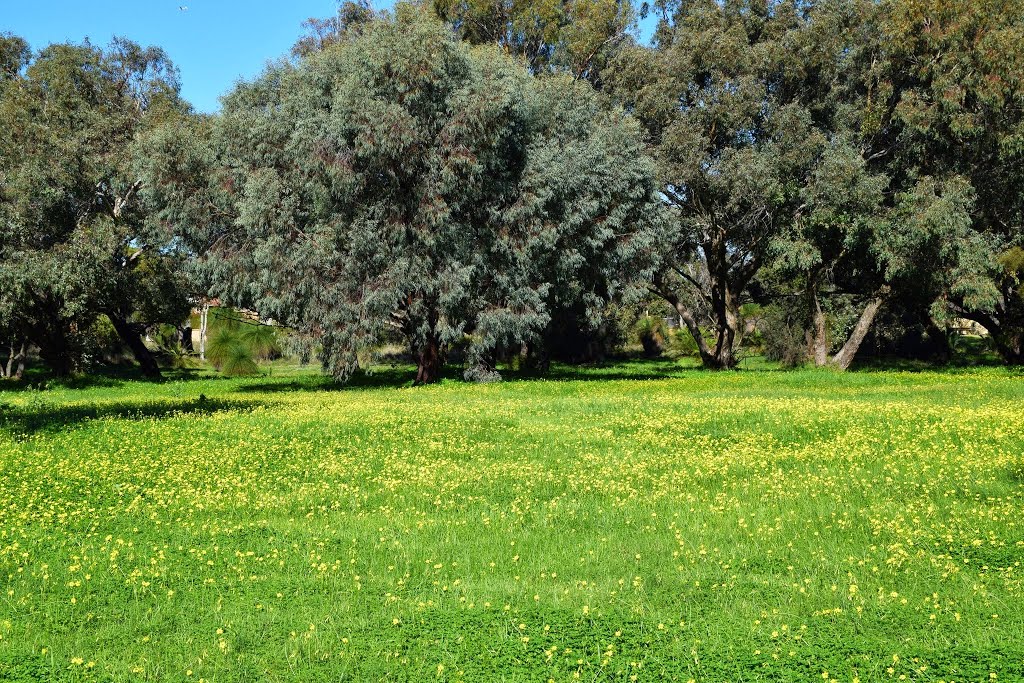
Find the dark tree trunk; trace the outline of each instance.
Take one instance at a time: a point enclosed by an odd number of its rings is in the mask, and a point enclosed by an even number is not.
[[[1024,364],[1024,300],[1014,287],[1004,287],[1002,303],[994,314],[989,317],[993,326],[989,327],[983,322],[993,340],[995,349],[1005,364],[1013,366],[1018,366]]]
[[[991,332],[996,350],[1003,362],[1007,365],[1015,366],[1024,365],[1024,330],[1019,329],[1007,331],[998,330],[993,333]]]
[[[35,342],[39,350],[39,357],[56,377],[68,377],[73,373],[75,366],[71,351],[71,346],[64,331],[59,329],[48,329],[41,335],[37,335]]]
[[[930,316],[925,325],[925,332],[929,340],[928,349],[929,358],[941,363],[946,363],[950,361],[952,354],[952,349],[947,332],[940,327]]]
[[[705,366],[713,369],[734,369],[739,361],[736,351],[739,342],[741,321],[738,309],[735,305],[731,294],[727,289],[720,297],[720,301],[716,301],[716,315],[718,330],[713,364]]]
[[[435,337],[431,336],[423,345],[419,350],[417,355],[418,361],[417,374],[415,382],[416,385],[422,385],[436,383],[441,379],[442,361],[441,344]]]
[[[839,369],[846,370],[850,367],[859,348],[871,327],[878,312],[888,296],[889,288],[884,286],[869,300],[845,344],[833,357],[832,362]]]
[[[108,317],[122,341],[129,347],[137,361],[144,376],[154,379],[158,379],[162,377],[160,370],[155,358],[143,341],[142,336],[143,330],[139,324],[130,322],[122,316],[108,313]]]
[[[192,328],[190,324],[186,324],[178,327],[179,344],[183,351],[190,353],[194,353],[194,347],[192,337]]]
[[[1013,366],[1024,365],[1024,301],[1012,290],[1003,290],[1003,302],[996,311],[990,313],[969,309],[960,302],[951,302],[954,310],[959,316],[975,322],[984,327],[992,341],[994,348],[1004,363]]]
[[[523,342],[520,347],[519,356],[520,367],[524,372],[531,373],[542,374],[549,371],[551,363],[551,356],[548,349],[548,344],[541,342],[536,343],[532,342]]]

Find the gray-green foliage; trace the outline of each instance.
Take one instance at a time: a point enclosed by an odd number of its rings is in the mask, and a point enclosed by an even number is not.
[[[275,64],[260,79],[239,85],[225,100],[223,116],[208,128],[161,132],[152,137],[150,198],[202,256],[202,267],[214,295],[320,339],[325,366],[341,377],[356,368],[360,353],[379,343],[389,329],[401,333],[418,358],[420,382],[436,381],[447,346],[469,334],[471,360],[483,360],[498,347],[536,338],[564,297],[574,297],[597,309],[602,301],[630,289],[650,258],[658,213],[650,169],[633,125],[619,112],[602,112],[588,86],[562,78],[541,84],[492,46],[473,48],[457,41],[443,25],[416,9],[401,5],[394,18],[367,22],[295,61]]]
[[[31,341],[55,373],[73,371],[84,343],[83,335],[98,315],[106,314],[150,374],[159,372],[138,335],[142,324],[183,317],[187,312],[168,235],[148,219],[138,199],[139,180],[134,171],[136,134],[157,122],[183,115],[186,107],[178,98],[177,74],[163,52],[116,38],[106,51],[89,44],[56,44],[33,55],[21,39],[0,36],[0,319],[6,337]]]
[[[663,15],[654,48],[622,50],[607,71],[607,80],[644,122],[657,157],[665,196],[677,213],[677,231],[654,287],[676,307],[698,340],[702,320],[717,329],[716,342],[700,350],[706,367],[734,365],[739,305],[747,297],[799,297],[812,336],[814,361],[847,367],[881,307],[896,298],[903,309],[960,314],[989,325],[1006,358],[1024,357],[1024,305],[1016,291],[1016,274],[1000,256],[1022,241],[1021,79],[1024,6],[1017,0],[1007,3],[750,0],[659,2]],[[835,355],[828,359],[826,312],[833,297],[848,297],[861,311],[846,335],[832,340]]]
[[[655,48],[624,50],[607,73],[616,93],[626,100],[645,124],[655,149],[663,194],[674,215],[674,233],[669,236],[664,266],[655,280],[655,289],[673,305],[697,341],[704,364],[717,369],[736,365],[741,306],[746,288],[756,278],[774,238],[800,212],[802,184],[820,161],[825,139],[812,110],[801,100],[800,58],[791,48],[792,37],[806,27],[806,20],[791,2],[665,2]],[[706,345],[700,328],[706,322],[716,331],[714,345]]]

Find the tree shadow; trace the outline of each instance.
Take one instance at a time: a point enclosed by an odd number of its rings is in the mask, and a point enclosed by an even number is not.
[[[196,379],[205,376],[203,370],[188,368],[162,369],[162,378],[153,378],[145,376],[137,366],[105,366],[89,373],[67,377],[59,377],[42,368],[29,368],[21,380],[0,380],[0,392],[15,392],[38,388],[49,389],[53,388],[74,389],[105,388],[119,388],[127,382],[141,382],[155,384],[173,381]]]
[[[261,393],[335,391],[355,391],[412,386],[416,376],[415,368],[393,366],[384,368],[377,367],[369,371],[361,371],[352,375],[347,381],[338,380],[328,375],[309,375],[286,381],[263,380],[241,385],[234,390],[243,393]],[[461,376],[461,370],[447,368],[444,379],[453,379]]]
[[[930,372],[941,373],[945,372],[958,373],[967,370],[990,368],[1004,368],[1011,372],[1021,370],[1004,362],[995,354],[955,354],[948,359],[937,361],[922,360],[897,357],[869,357],[855,361],[850,370],[867,373],[878,372],[893,372],[916,373]]]
[[[249,411],[261,403],[249,400],[211,399],[201,395],[195,399],[164,401],[122,401],[56,405],[34,402],[24,406],[12,406],[0,403],[0,429],[16,436],[26,436],[41,432],[57,432],[74,428],[87,421],[110,417],[128,420],[138,420],[148,418],[167,418],[195,414],[201,415],[229,411]]]
[[[684,366],[675,360],[663,358],[616,358],[604,362],[575,365],[564,363],[555,363],[546,371],[503,369],[499,370],[506,381],[572,381],[659,380],[680,378],[684,373],[700,371],[699,367]]]
[[[502,367],[498,369],[504,381],[511,382],[548,381],[599,381],[622,380],[652,380],[678,378],[682,373],[699,369],[679,365],[676,361],[667,359],[627,359],[628,368],[623,368],[623,359],[577,366],[559,363],[554,364],[546,371],[518,370]],[[258,381],[237,387],[235,391],[245,393],[360,391],[393,388],[412,387],[417,373],[415,368],[407,366],[392,366],[356,373],[346,381],[337,380],[329,376],[306,376],[285,381]],[[464,367],[456,364],[449,364],[444,368],[441,380],[466,383],[463,377]]]

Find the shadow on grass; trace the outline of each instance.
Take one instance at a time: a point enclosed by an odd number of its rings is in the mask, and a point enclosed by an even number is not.
[[[0,404],[0,428],[13,435],[29,435],[39,432],[54,432],[73,428],[89,420],[111,417],[128,420],[151,418],[166,418],[194,414],[201,415],[227,411],[248,411],[261,404],[254,401],[241,400],[209,399],[202,395],[194,399],[169,401],[130,401],[56,405],[32,403],[26,406],[12,406]]]
[[[503,380],[511,382],[524,382],[541,380],[554,381],[590,381],[667,379],[679,377],[681,372],[696,369],[679,365],[676,361],[663,359],[625,360],[621,359],[604,363],[575,366],[558,363],[545,372],[499,368]],[[378,367],[369,371],[359,372],[345,381],[339,381],[327,376],[311,376],[279,381],[257,381],[239,386],[235,391],[250,393],[304,392],[317,391],[352,391],[412,387],[416,374],[415,367],[406,366]],[[443,369],[442,381],[464,383],[464,367],[451,363]]]
[[[416,375],[416,369],[408,366],[400,366],[382,367],[378,366],[369,371],[362,371],[353,375],[346,381],[339,381],[330,376],[318,375],[309,375],[285,381],[262,380],[241,385],[234,391],[249,393],[271,393],[301,391],[354,391],[409,387],[413,385]],[[442,380],[462,380],[462,368],[450,366],[444,370]]]
[[[69,389],[116,388],[123,386],[127,382],[141,382],[158,384],[166,382],[205,378],[204,370],[187,368],[179,369],[162,369],[162,378],[153,378],[145,376],[137,366],[105,366],[90,373],[68,377],[57,377],[43,368],[30,368],[21,380],[0,380],[0,392],[14,392],[40,388],[50,389],[59,388]]]
[[[950,359],[941,361],[934,361],[910,359],[897,357],[866,357],[856,360],[851,367],[851,371],[864,372],[905,372],[910,373],[933,372],[939,373],[948,372],[960,372],[967,370],[989,368],[1004,368],[1010,371],[1020,371],[1021,368],[1007,365],[997,354],[982,354],[976,355],[954,354]]]
[[[682,374],[699,368],[680,365],[677,361],[664,359],[619,359],[606,362],[581,365],[573,365],[558,363],[552,365],[546,372],[522,370],[500,369],[504,379],[510,381],[527,381],[536,380],[559,381],[603,381],[626,380],[654,380],[678,378]]]

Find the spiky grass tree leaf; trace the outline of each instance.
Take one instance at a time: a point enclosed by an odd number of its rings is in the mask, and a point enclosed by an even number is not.
[[[276,330],[269,325],[258,324],[254,325],[243,325],[237,337],[247,346],[255,358],[261,360],[268,360],[280,355],[281,351]]]
[[[233,359],[237,359],[243,354],[248,355],[251,360],[252,354],[239,338],[236,332],[225,327],[220,327],[214,331],[207,343],[206,357],[217,371],[223,371],[224,366]]]
[[[220,371],[226,376],[232,377],[245,376],[250,376],[259,374],[259,368],[250,351],[244,344],[236,343],[229,348],[229,352],[224,360]]]

